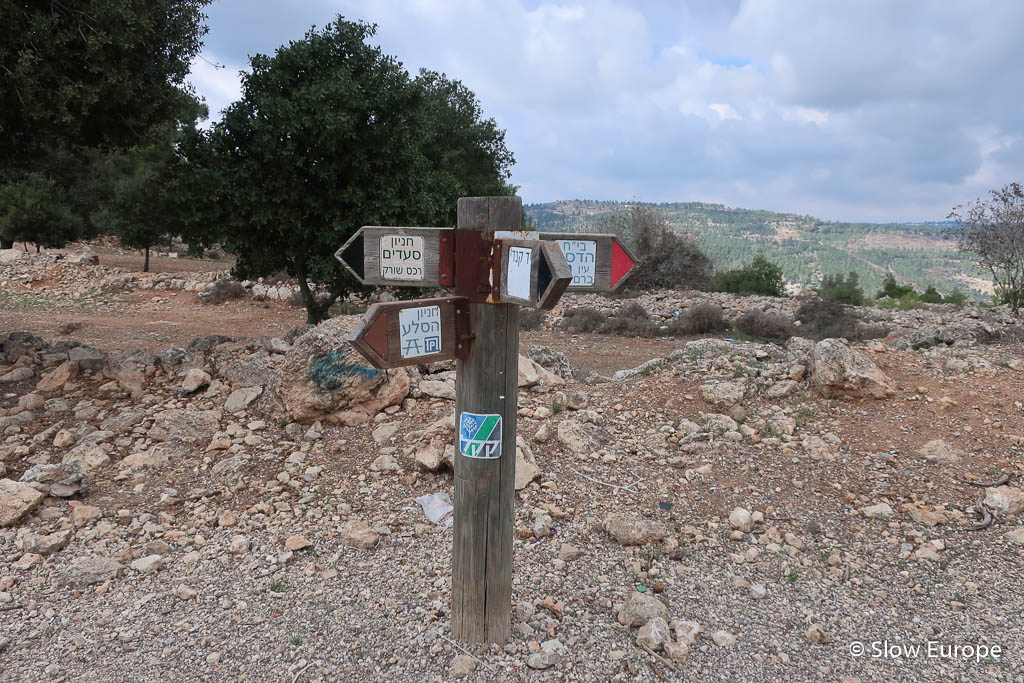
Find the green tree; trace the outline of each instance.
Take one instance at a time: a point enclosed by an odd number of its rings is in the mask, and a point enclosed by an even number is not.
[[[863,305],[865,297],[859,282],[859,275],[852,270],[846,276],[840,275],[826,275],[818,288],[818,293],[822,298],[856,306]]]
[[[882,287],[876,295],[878,299],[888,297],[892,299],[900,299],[908,295],[916,293],[912,285],[900,285],[897,281],[893,273],[889,272],[884,279]]]
[[[33,242],[39,247],[59,247],[79,233],[82,220],[72,209],[65,190],[53,180],[39,173],[29,173],[17,181],[0,187],[0,236],[9,241]]]
[[[74,2],[0,2],[0,187],[27,182],[35,193],[49,187],[51,201],[64,201],[64,208],[54,208],[55,216],[68,210],[79,215],[75,224],[88,231],[87,215],[97,205],[88,173],[100,149],[123,149],[148,142],[153,127],[169,122],[192,95],[186,80],[191,61],[199,52],[206,29],[202,9],[210,0],[82,0]],[[56,247],[81,235],[67,231],[72,223],[63,220],[53,227],[34,222],[36,234],[19,233],[19,238]],[[13,246],[9,235],[0,235],[0,249]],[[31,175],[40,175],[48,182],[42,183]]]
[[[782,268],[767,260],[763,255],[757,254],[748,266],[718,273],[715,277],[716,288],[720,291],[743,295],[762,295],[779,297],[784,296],[784,284]]]
[[[938,292],[934,286],[931,285],[927,287],[924,293],[920,295],[920,300],[925,303],[943,303],[943,296]]]
[[[190,211],[189,244],[200,247],[218,239],[237,256],[236,275],[254,278],[282,270],[297,278],[310,324],[324,319],[332,302],[360,286],[332,256],[361,225],[452,225],[459,195],[508,194],[513,190],[506,184],[513,158],[504,145],[504,134],[491,119],[481,120],[480,106],[468,88],[426,70],[413,80],[397,60],[365,42],[375,33],[375,26],[338,19],[321,30],[312,29],[302,38],[278,49],[273,57],[259,54],[251,57],[251,72],[243,75],[241,99],[227,108],[219,122],[184,146]]]

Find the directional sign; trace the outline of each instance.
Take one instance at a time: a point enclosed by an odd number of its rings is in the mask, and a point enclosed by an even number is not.
[[[499,296],[501,302],[519,304],[528,307],[549,310],[554,306],[571,281],[572,274],[561,251],[556,244],[537,240],[500,239],[496,244],[500,243],[501,278]]]
[[[454,286],[453,264],[454,256],[454,230],[449,228],[395,228],[364,226],[335,253],[336,257],[362,284],[429,287],[442,286]]]
[[[625,245],[620,242],[615,235],[605,234],[565,233],[540,233],[540,239],[554,242],[558,244],[572,273],[572,282],[566,291],[573,292],[603,292],[615,290],[627,279],[636,264],[636,260]]]
[[[465,353],[468,340],[468,313],[466,300],[459,297],[446,297],[411,301],[373,304],[363,318],[361,324],[349,337],[350,342],[375,367],[383,369],[409,365],[416,365],[462,357]]]

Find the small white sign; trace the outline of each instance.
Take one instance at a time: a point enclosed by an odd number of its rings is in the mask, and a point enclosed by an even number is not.
[[[509,250],[509,262],[507,268],[507,290],[509,295],[522,299],[530,300],[530,288],[532,257],[532,248],[512,247]]]
[[[435,354],[442,352],[440,307],[435,305],[422,307],[401,309],[399,313],[400,351],[403,358],[410,358]]]
[[[587,240],[556,240],[562,250],[563,254],[573,276],[571,286],[594,286],[596,282],[596,242]]]
[[[386,279],[416,281],[424,279],[424,259],[423,244],[424,240],[422,236],[395,235],[382,235],[380,239],[380,277]]]

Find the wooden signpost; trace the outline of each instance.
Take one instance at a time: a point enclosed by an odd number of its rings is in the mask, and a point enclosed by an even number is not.
[[[464,643],[503,643],[510,637],[514,492],[518,382],[519,306],[551,309],[565,290],[605,292],[620,286],[636,262],[613,236],[514,232],[521,222],[522,202],[518,197],[478,197],[458,199],[457,228],[412,228],[362,227],[335,255],[363,284],[453,287],[455,296],[372,305],[348,340],[376,368],[390,368],[456,358],[456,432],[454,523],[452,579],[452,634]]]

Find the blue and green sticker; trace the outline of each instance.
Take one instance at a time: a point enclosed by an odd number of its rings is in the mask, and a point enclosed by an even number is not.
[[[500,415],[494,414],[476,414],[468,412],[463,412],[460,417],[459,434],[459,452],[466,457],[493,459],[501,457],[502,425],[502,419]]]

